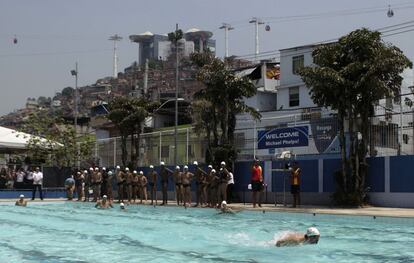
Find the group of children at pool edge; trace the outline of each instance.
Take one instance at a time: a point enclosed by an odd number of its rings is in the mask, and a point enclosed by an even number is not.
[[[217,171],[210,164],[205,172],[195,160],[195,169],[194,173],[190,172],[188,166],[185,165],[181,171],[181,166],[176,166],[174,171],[166,167],[165,163],[161,162],[159,174],[156,172],[153,165],[150,165],[149,170],[146,177],[142,171],[131,171],[128,167],[122,170],[120,166],[116,167],[115,171],[108,171],[104,168],[91,168],[82,172],[78,171],[73,179],[73,183],[65,184],[66,189],[68,192],[68,199],[72,199],[74,190],[76,190],[79,201],[85,201],[89,200],[89,195],[93,194],[93,201],[95,202],[104,197],[111,203],[114,198],[112,187],[112,181],[115,176],[117,194],[119,203],[135,203],[139,198],[141,203],[148,201],[148,193],[151,200],[151,205],[158,205],[157,194],[157,182],[160,181],[162,196],[162,203],[159,205],[166,205],[168,198],[168,187],[169,179],[172,177],[175,187],[177,205],[182,205],[186,207],[191,206],[191,184],[194,179],[196,186],[196,202],[195,206],[206,207],[215,207],[227,200],[227,189],[230,182],[233,181],[233,175],[226,167],[224,160]]]

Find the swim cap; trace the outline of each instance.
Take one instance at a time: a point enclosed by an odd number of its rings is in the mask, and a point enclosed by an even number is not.
[[[124,203],[121,202],[120,205],[120,207],[124,207],[125,206]]]
[[[125,171],[129,171],[129,168],[127,167],[126,166]]]
[[[307,229],[307,233],[305,234],[309,237],[314,236],[320,236],[320,233],[318,229],[314,227],[311,227]]]
[[[216,170],[214,169],[211,170],[212,173],[216,173]]]
[[[194,165],[198,165],[198,162],[196,161],[193,162]]]
[[[223,161],[222,160],[221,165],[225,165],[227,164]]]
[[[99,171],[99,168],[97,167],[96,166],[95,171]]]
[[[165,163],[161,161],[160,164],[162,166],[166,165],[165,164]]]
[[[90,167],[89,170],[92,171],[94,170],[93,167]]]
[[[23,198],[24,198],[24,195],[22,194],[18,197]]]
[[[184,169],[188,169],[188,166],[186,165],[185,164]]]
[[[110,172],[109,170],[108,175],[112,175],[113,174],[111,170]]]
[[[105,195],[103,195],[103,198],[107,198],[107,196]]]
[[[104,171],[106,171],[106,168],[104,167],[101,169]]]
[[[89,172],[86,170],[84,170],[84,173],[87,174]]]
[[[149,166],[150,169],[154,169],[154,166],[152,165]]]
[[[212,169],[214,167],[211,165],[207,165],[209,166],[207,167]]]
[[[176,169],[179,170],[180,168],[180,166],[176,166]]]
[[[120,166],[116,166],[116,169],[120,169]]]
[[[139,174],[142,175],[144,174],[143,171],[140,171]]]
[[[137,174],[137,171],[135,170],[132,172],[135,174]]]
[[[224,199],[221,204],[222,205],[227,205],[227,203]]]

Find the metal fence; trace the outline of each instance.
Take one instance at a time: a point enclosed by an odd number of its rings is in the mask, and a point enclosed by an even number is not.
[[[256,156],[262,159],[272,159],[278,153],[285,150],[291,150],[297,155],[319,155],[338,154],[340,149],[337,137],[338,131],[338,125],[336,117],[332,113],[322,112],[316,109],[304,113],[281,116],[273,116],[274,113],[263,114],[263,118],[259,121],[254,121],[249,115],[238,117],[235,133],[235,146],[238,152],[238,160],[251,160]],[[371,119],[370,132],[370,143],[371,149],[369,155],[374,156],[385,156],[403,154],[414,154],[414,129],[413,125],[414,113],[410,111],[392,112],[387,111],[383,114],[379,114]],[[139,160],[138,166],[147,166],[151,164],[158,164],[161,160],[168,164],[174,164],[174,129],[141,134]],[[258,131],[301,126],[307,126],[309,131],[308,140],[308,145],[294,148],[284,147],[269,149],[258,149]],[[196,160],[202,163],[205,159],[205,153],[207,147],[205,137],[196,133],[190,128],[178,128],[177,149],[177,162],[181,164],[186,163],[191,163]],[[120,137],[97,140],[95,147],[95,156],[101,166],[112,166],[121,165],[121,141]],[[131,143],[129,138],[126,145],[129,153],[131,150]]]

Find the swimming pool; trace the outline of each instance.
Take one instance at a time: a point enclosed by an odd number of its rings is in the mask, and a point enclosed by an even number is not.
[[[171,207],[129,206],[127,212],[120,211],[118,206],[111,210],[96,210],[91,203],[43,203],[30,205],[26,208],[10,205],[0,205],[0,262],[43,262],[47,263],[64,262],[201,262],[360,262],[414,262],[414,219],[379,218],[350,216],[346,217],[292,213],[268,212],[264,214],[260,212],[245,211],[234,215],[217,215],[215,211],[210,209],[187,209]],[[305,231],[308,226],[317,226],[321,233],[321,239],[318,245],[277,248],[273,245],[277,236],[288,230]]]

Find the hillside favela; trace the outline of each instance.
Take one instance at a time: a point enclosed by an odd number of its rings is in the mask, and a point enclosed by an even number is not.
[[[310,1],[238,0],[179,1],[39,0],[4,0],[0,5],[0,126],[0,229],[1,233],[0,262],[20,263],[123,262],[414,262],[414,67],[414,2],[400,0],[378,1]]]

